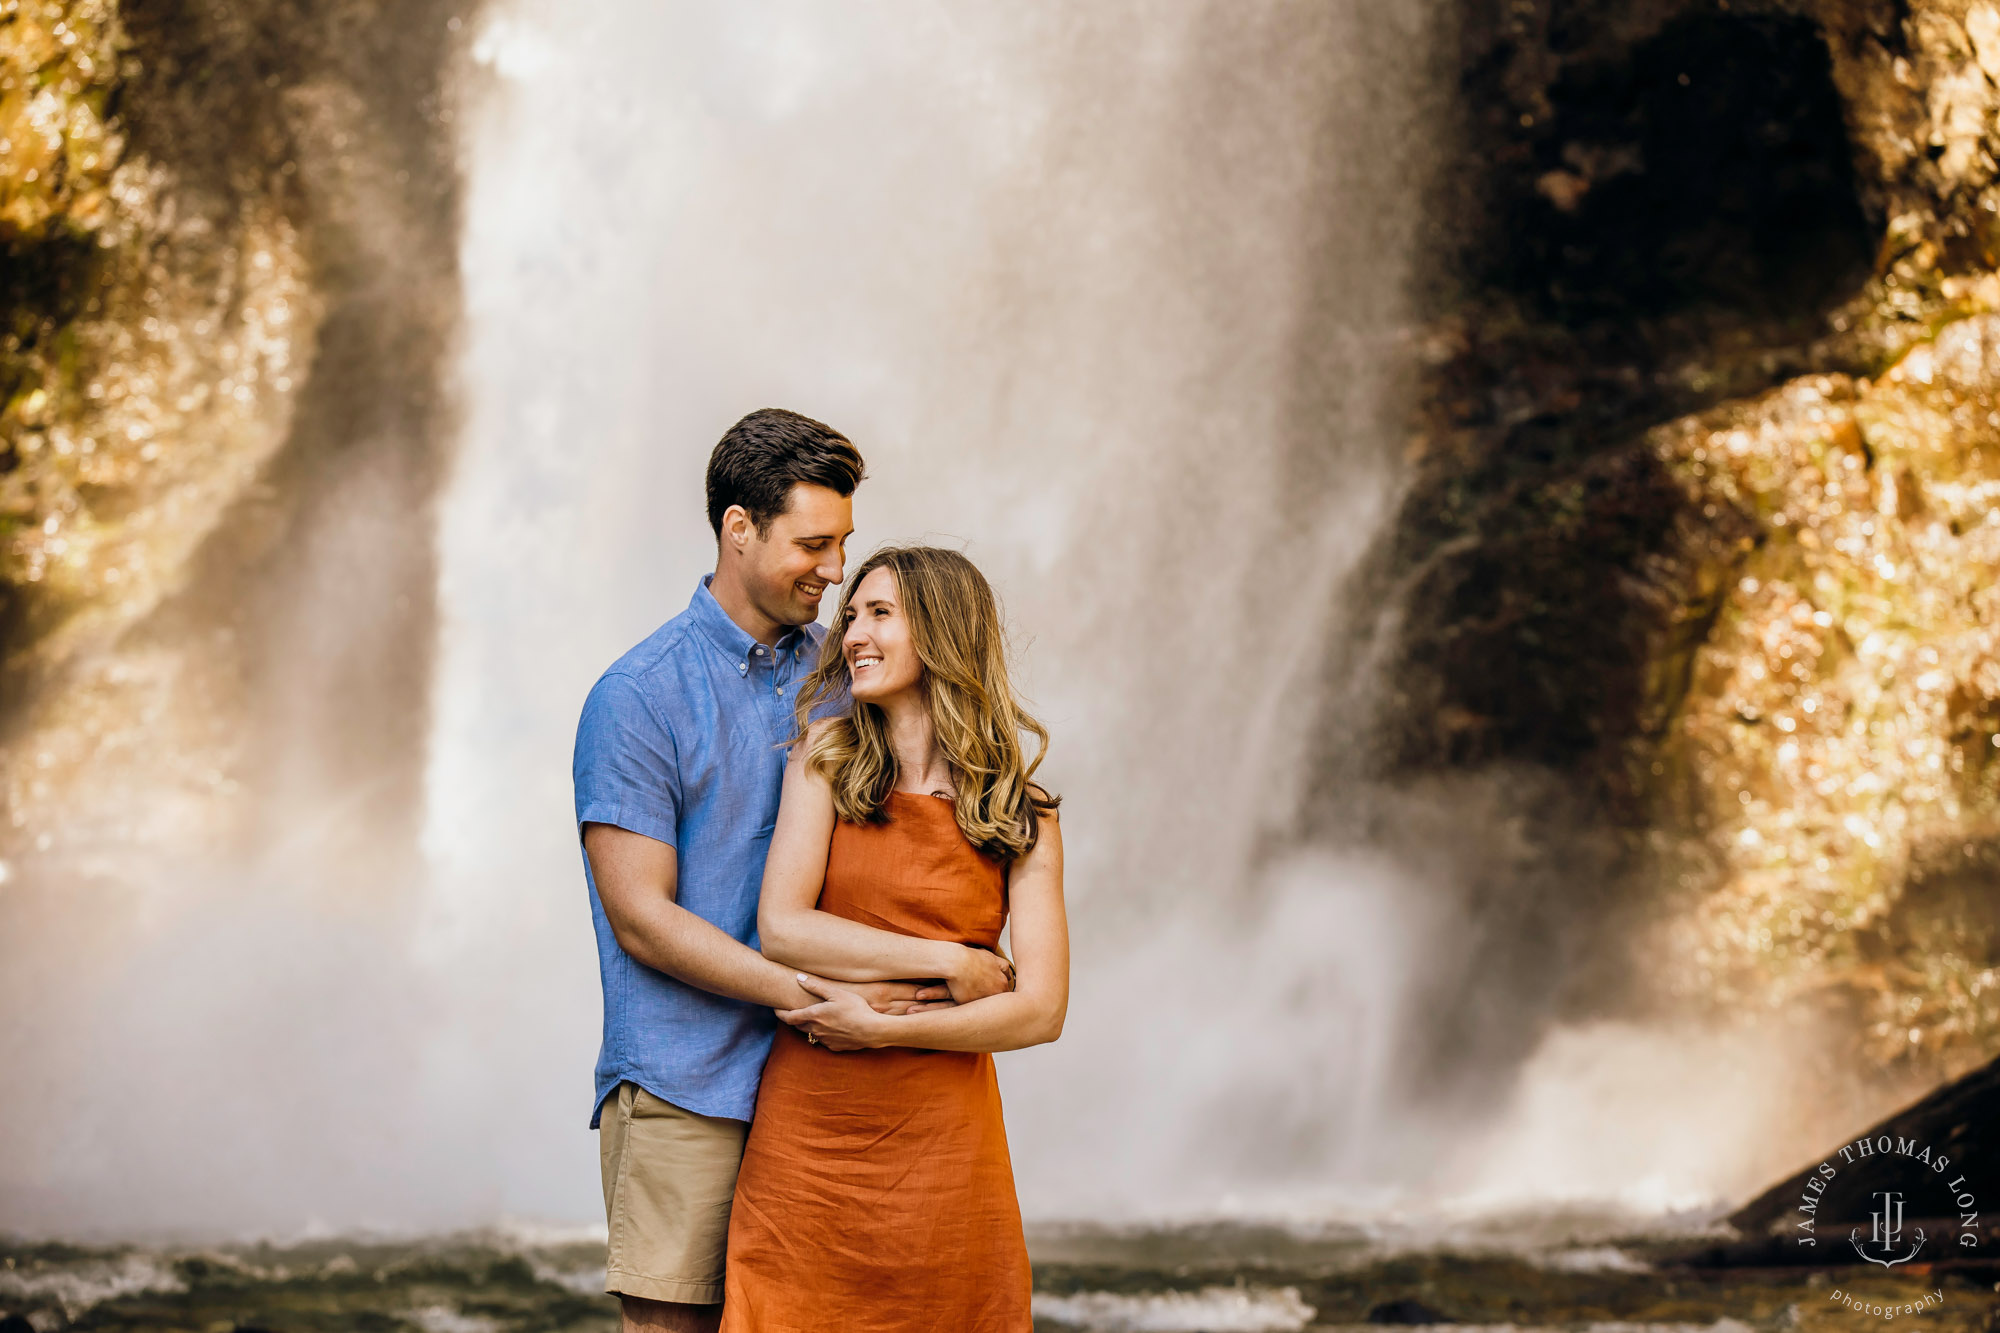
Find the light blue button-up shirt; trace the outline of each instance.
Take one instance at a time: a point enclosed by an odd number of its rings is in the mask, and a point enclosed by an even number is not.
[[[751,948],[758,947],[756,919],[763,867],[777,811],[797,689],[814,664],[824,630],[815,624],[790,632],[773,647],[760,644],[734,622],[714,599],[704,575],[689,606],[614,663],[593,686],[582,709],[573,764],[576,821],[613,824],[677,848],[677,902]],[[596,1127],[604,1100],[626,1079],[681,1108],[711,1116],[750,1120],[776,1021],[769,1009],[709,993],[641,964],[622,949],[610,928],[586,856],[585,865],[604,997],[604,1024],[590,1125]]]

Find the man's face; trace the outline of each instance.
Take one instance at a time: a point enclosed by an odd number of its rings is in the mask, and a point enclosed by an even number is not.
[[[744,550],[744,585],[756,608],[779,625],[804,625],[818,619],[820,600],[829,585],[838,584],[844,575],[844,543],[853,531],[851,499],[823,486],[801,483],[792,486],[786,511],[775,518],[764,536],[758,538],[753,527]]]

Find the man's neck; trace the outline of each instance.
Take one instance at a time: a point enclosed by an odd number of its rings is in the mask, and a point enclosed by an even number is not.
[[[796,627],[777,622],[757,608],[748,596],[747,589],[726,563],[719,565],[711,577],[709,588],[711,594],[730,619],[754,639],[766,645],[772,645]]]

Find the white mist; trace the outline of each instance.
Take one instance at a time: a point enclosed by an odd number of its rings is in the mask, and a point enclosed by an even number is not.
[[[1027,689],[1056,738],[1046,774],[1065,797],[1076,996],[1062,1042],[1001,1060],[1022,1203],[1032,1216],[1138,1217],[1252,1207],[1333,1187],[1359,1166],[1344,1148],[1370,1125],[1419,921],[1391,871],[1368,860],[1281,857],[1305,737],[1314,732],[1340,580],[1380,524],[1393,482],[1384,441],[1419,165],[1414,89],[1424,60],[1424,6],[1365,3],[825,4],[512,1],[489,10],[476,43],[467,158],[463,449],[440,520],[444,616],[426,846],[438,879],[423,948],[458,997],[434,1047],[435,1090],[464,1096],[465,1141],[515,1214],[588,1220],[599,1207],[587,1105],[600,1002],[570,808],[569,753],[578,706],[598,670],[683,605],[712,556],[700,488],[708,448],[747,409],[790,406],[848,432],[868,458],[854,551],[913,537],[961,544],[997,583],[1016,631]]]

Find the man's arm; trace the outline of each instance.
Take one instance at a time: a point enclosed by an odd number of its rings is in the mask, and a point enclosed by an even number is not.
[[[815,1003],[818,998],[798,985],[796,969],[768,959],[677,903],[677,854],[671,844],[609,824],[593,822],[583,825],[583,843],[601,903],[619,945],[636,960],[678,980],[716,994],[773,1008],[795,1008]],[[870,987],[849,987],[882,1012],[902,1012],[910,1003],[945,999],[945,988],[901,983]]]

